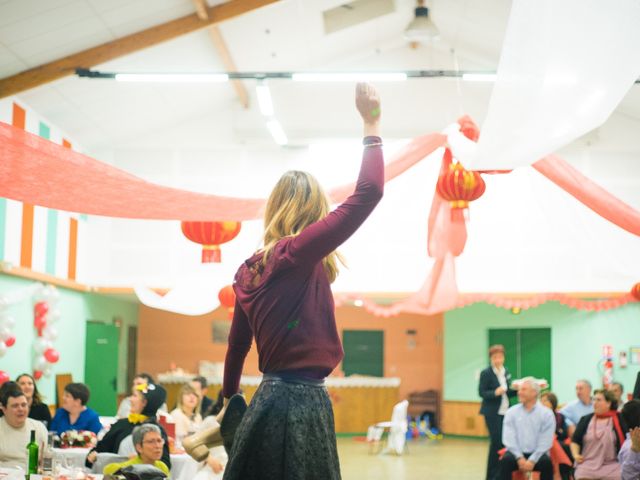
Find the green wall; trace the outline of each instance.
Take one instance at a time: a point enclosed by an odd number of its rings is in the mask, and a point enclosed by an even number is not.
[[[85,347],[86,320],[94,320],[112,323],[115,316],[122,318],[122,326],[119,343],[118,392],[128,391],[126,383],[127,351],[127,341],[128,327],[138,323],[138,304],[91,293],[83,293],[58,287],[60,298],[58,305],[61,312],[61,318],[57,323],[58,337],[53,346],[60,352],[60,359],[53,367],[52,374],[49,378],[43,377],[38,383],[38,388],[48,403],[55,403],[55,374],[64,373],[71,373],[75,381],[84,381]],[[13,379],[22,372],[32,372],[33,342],[36,337],[36,332],[33,326],[33,304],[32,297],[8,307],[8,312],[17,321],[13,331],[17,340],[15,345],[7,350],[7,354],[0,359],[0,370],[6,371]],[[7,275],[0,274],[0,295],[18,291],[33,284],[33,281]]]
[[[588,378],[596,388],[602,385],[599,364],[602,344],[613,344],[615,357],[614,379],[623,383],[626,392],[632,390],[640,365],[629,365],[625,370],[618,367],[618,353],[622,350],[629,352],[630,346],[640,346],[640,303],[628,304],[620,308],[601,312],[585,312],[571,309],[552,301],[536,308],[524,311],[516,316],[508,310],[481,303],[450,311],[445,314],[444,339],[444,400],[480,401],[476,391],[479,371],[487,366],[488,328],[520,328],[551,327],[551,340],[552,388],[558,395],[560,402],[566,402],[575,398],[574,388],[577,378]]]

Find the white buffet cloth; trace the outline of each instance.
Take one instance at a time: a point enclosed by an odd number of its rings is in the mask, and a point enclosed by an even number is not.
[[[171,480],[191,480],[195,477],[200,465],[187,454],[171,454]],[[69,448],[65,449],[55,448],[54,451],[55,456],[67,458],[71,466],[75,466],[84,468],[85,463],[85,459],[90,449],[86,448]],[[128,457],[110,453],[99,453],[96,461],[94,464],[92,471],[98,473],[102,473],[104,466],[110,463],[127,461]]]

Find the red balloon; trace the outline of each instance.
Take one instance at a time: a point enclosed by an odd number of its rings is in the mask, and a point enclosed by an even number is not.
[[[15,344],[16,340],[15,336],[9,336],[5,341],[5,343],[7,347],[11,347]]]
[[[43,372],[39,370],[37,370],[33,372],[33,376],[35,380],[39,380],[43,376]]]
[[[34,327],[38,330],[42,330],[46,325],[46,317],[43,315],[39,316],[34,317]]]
[[[52,348],[47,348],[49,349],[45,350],[44,355],[45,359],[50,363],[56,363],[59,359],[59,354],[56,350]]]
[[[10,380],[10,376],[5,372],[1,370],[0,371],[0,385],[1,385]]]
[[[37,302],[34,306],[34,316],[38,317],[46,315],[49,309],[49,307],[47,303],[43,301],[39,301],[41,302]]]

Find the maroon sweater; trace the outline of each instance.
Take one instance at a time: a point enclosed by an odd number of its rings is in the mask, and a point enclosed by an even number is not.
[[[286,372],[313,378],[324,378],[339,364],[344,354],[335,321],[333,298],[328,277],[321,261],[353,234],[373,210],[383,195],[384,177],[384,166],[381,146],[365,147],[360,172],[354,193],[323,219],[307,227],[297,237],[285,237],[278,242],[263,269],[261,251],[242,263],[235,276],[233,288],[237,296],[225,362],[223,394],[228,398],[237,392],[245,358],[255,337],[259,359],[259,370],[265,373]],[[380,137],[365,137],[364,144],[381,142]],[[254,285],[255,272],[260,273],[260,280]]]

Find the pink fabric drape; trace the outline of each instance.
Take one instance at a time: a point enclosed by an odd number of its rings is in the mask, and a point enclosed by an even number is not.
[[[265,199],[250,199],[208,195],[156,185],[116,168],[4,123],[0,122],[0,196],[50,208],[94,215],[143,219],[188,220],[250,220],[260,218]],[[459,297],[455,279],[455,258],[463,251],[467,237],[465,219],[459,215],[452,217],[449,204],[435,193],[429,217],[428,253],[436,260],[421,289],[406,299],[388,307],[365,303],[372,313],[382,316],[395,315],[402,311],[429,315],[469,303],[468,297]],[[534,168],[600,215],[635,235],[640,235],[640,213],[595,184],[557,156],[552,155],[534,164]],[[446,136],[434,133],[415,138],[391,158],[386,167],[385,182],[399,176],[438,148],[446,144]],[[517,307],[525,309],[553,299],[573,308],[590,309],[614,308],[634,300],[631,296],[614,299],[595,304],[553,294],[541,294],[533,299],[521,300]],[[334,203],[344,200],[353,190],[354,184],[349,184],[332,189],[329,194]],[[471,119],[465,116],[459,120],[463,133],[473,140],[477,139],[477,128]],[[497,306],[512,305],[503,299],[484,297],[481,301],[494,302]]]

